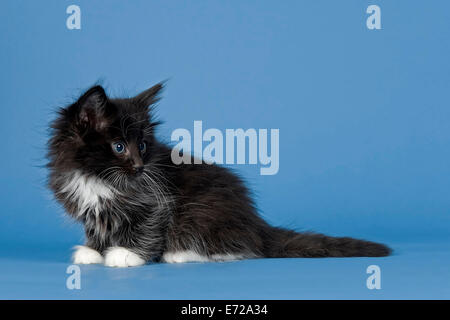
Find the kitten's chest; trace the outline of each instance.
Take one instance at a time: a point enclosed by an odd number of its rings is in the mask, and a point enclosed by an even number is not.
[[[69,212],[73,215],[78,218],[88,214],[92,214],[98,216],[106,207],[108,203],[112,202],[117,195],[117,191],[98,178],[84,174],[79,171],[75,171],[60,178],[58,192],[57,190],[58,196],[64,203]]]

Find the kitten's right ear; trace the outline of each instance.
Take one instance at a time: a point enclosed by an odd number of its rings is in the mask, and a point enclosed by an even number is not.
[[[163,88],[164,84],[165,83],[161,82],[142,92],[133,98],[132,99],[138,104],[144,107],[148,107],[155,103],[159,101],[160,98],[159,95]]]
[[[98,130],[100,130],[106,126],[106,117],[105,113],[108,100],[107,96],[104,90],[101,86],[98,85],[91,88],[82,95],[77,102],[78,110],[78,120],[80,125],[85,128],[92,128]]]

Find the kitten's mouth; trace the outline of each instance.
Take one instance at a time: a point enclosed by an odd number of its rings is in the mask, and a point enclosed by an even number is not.
[[[142,169],[135,170],[134,168],[126,167],[116,167],[116,170],[112,171],[106,171],[106,173],[102,173],[98,176],[102,179],[109,182],[113,185],[118,186],[126,186],[128,182],[136,181],[137,182],[144,177],[144,170]]]
[[[137,169],[137,170],[133,168],[134,169],[127,170],[127,176],[131,179],[138,179],[143,176],[144,171],[142,167],[142,169]]]
[[[143,175],[142,173],[132,173],[128,175],[132,180],[140,179]]]
[[[141,176],[144,172],[144,168],[143,166],[139,166],[137,167],[127,167],[122,169],[122,170],[128,177],[133,178],[137,178]]]
[[[133,174],[137,176],[142,175],[142,174],[144,171],[144,166],[140,166],[136,167],[133,167],[132,172],[135,173]]]

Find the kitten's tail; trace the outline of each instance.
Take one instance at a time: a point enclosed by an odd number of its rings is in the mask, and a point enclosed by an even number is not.
[[[355,239],[347,237],[332,237],[314,233],[300,233],[280,228],[270,227],[265,238],[267,241],[265,244],[265,256],[275,258],[298,257],[381,257],[390,255],[392,251],[390,248],[383,244],[362,240]]]

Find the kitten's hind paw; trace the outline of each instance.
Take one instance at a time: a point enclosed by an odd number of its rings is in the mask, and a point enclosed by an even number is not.
[[[96,264],[103,263],[103,258],[101,254],[95,250],[86,246],[75,246],[76,251],[74,252],[72,256],[72,260],[74,264]]]
[[[123,247],[112,247],[107,249],[105,256],[105,266],[114,267],[131,267],[143,265],[145,264],[145,260],[135,253]]]

